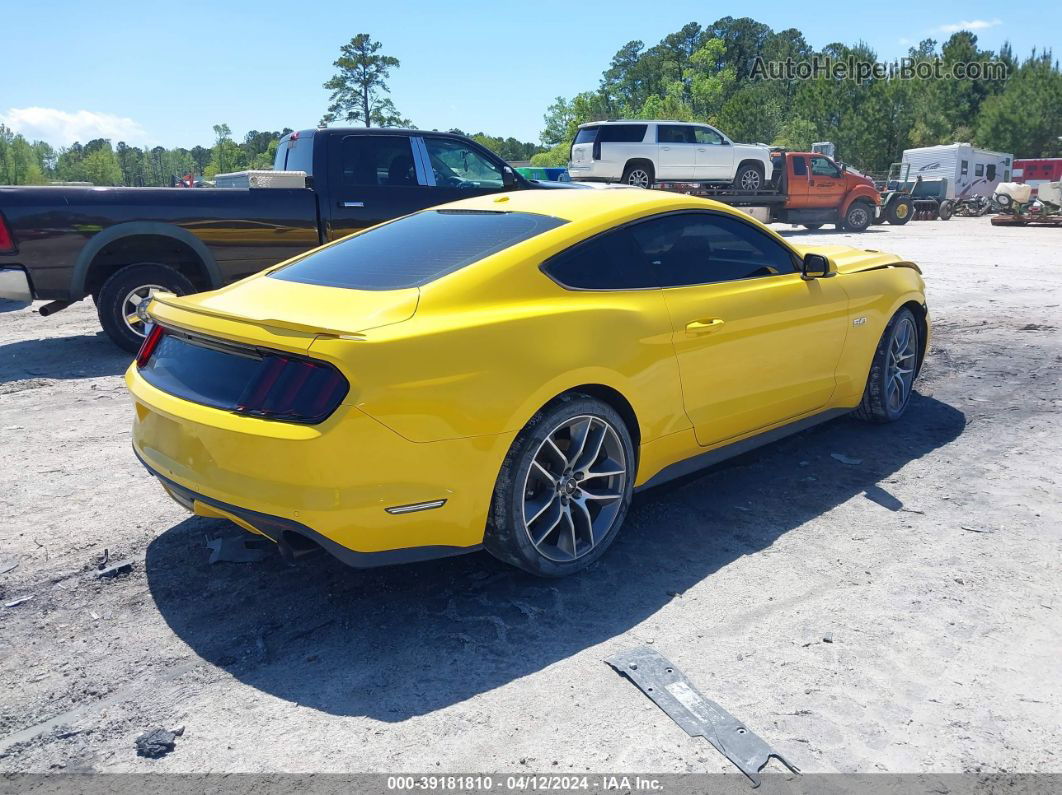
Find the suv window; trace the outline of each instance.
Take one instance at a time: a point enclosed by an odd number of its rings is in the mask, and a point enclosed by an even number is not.
[[[555,217],[530,213],[458,210],[427,210],[374,227],[331,246],[313,251],[300,259],[270,273],[270,277],[294,282],[362,290],[393,290],[421,286],[511,246],[566,223]]]
[[[410,140],[402,136],[350,135],[342,138],[338,150],[338,157],[333,167],[338,173],[338,183],[343,186],[413,186],[418,185]]]
[[[615,125],[606,125],[601,127],[597,140],[602,143],[609,142],[638,143],[642,142],[645,136],[647,125],[635,125],[617,124]]]
[[[588,290],[624,290],[654,288],[658,287],[655,275],[627,229],[619,229],[601,235],[571,248],[548,260],[542,268],[547,275],[565,287]]]
[[[595,126],[593,127],[580,128],[577,132],[573,144],[590,143],[595,142],[599,127]]]
[[[693,127],[696,144],[700,144],[721,145],[725,143],[722,135],[714,129],[707,127]]]
[[[631,227],[632,234],[649,261],[658,270],[661,287],[675,287],[722,282],[797,272],[795,258],[790,250],[751,224],[732,217],[705,213],[683,213],[653,219]]]
[[[811,156],[811,174],[815,176],[840,177],[841,173],[840,169],[830,160],[823,156]]]
[[[687,125],[681,125],[659,124],[657,127],[657,142],[662,144],[667,143],[696,143],[693,131],[694,127]]]
[[[424,138],[437,186],[474,189],[483,188],[500,188],[504,186],[502,167],[490,160],[480,152],[466,143],[457,140],[429,137]]]

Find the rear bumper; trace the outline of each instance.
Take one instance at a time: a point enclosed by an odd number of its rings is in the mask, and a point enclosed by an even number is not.
[[[482,544],[491,498],[501,464],[515,433],[424,443],[410,442],[352,405],[343,405],[321,425],[307,426],[248,417],[188,402],[159,390],[141,378],[133,364],[125,377],[135,403],[133,447],[141,461],[179,503],[201,515],[228,518],[246,529],[277,540],[287,531],[312,540],[349,565],[364,567],[440,557],[474,551]],[[425,510],[394,510],[431,503]]]
[[[286,533],[292,533],[315,543],[346,565],[356,568],[368,568],[409,563],[454,556],[477,551],[482,548],[481,544],[468,547],[440,546],[428,546],[369,552],[361,552],[345,547],[310,527],[294,520],[262,513],[221,501],[193,491],[165,477],[148,466],[134,448],[134,453],[149,473],[158,479],[168,494],[180,504],[198,515],[233,519],[246,529],[251,529],[277,543],[282,542]]]
[[[0,298],[22,302],[29,302],[33,300],[33,293],[27,273],[21,266],[0,266]]]

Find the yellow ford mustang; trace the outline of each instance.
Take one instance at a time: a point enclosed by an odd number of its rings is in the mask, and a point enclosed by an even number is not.
[[[650,486],[853,409],[867,421],[892,421],[904,414],[930,333],[919,268],[891,254],[837,246],[798,249],[763,225],[717,202],[654,191],[529,191],[468,199],[394,220],[295,258],[223,289],[184,297],[158,294],[147,310],[155,323],[126,379],[135,401],[134,451],[173,498],[199,515],[225,518],[277,542],[286,557],[320,546],[353,566],[372,566],[462,553],[481,548],[536,575],[559,576],[585,568],[606,550],[623,522],[634,489]]]

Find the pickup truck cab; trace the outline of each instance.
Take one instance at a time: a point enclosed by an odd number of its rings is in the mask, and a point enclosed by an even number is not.
[[[865,231],[876,219],[881,201],[881,196],[873,181],[820,153],[775,150],[772,154],[774,176],[770,184],[759,190],[730,189],[690,182],[668,181],[657,184],[660,189],[705,197],[744,209],[763,223],[781,222],[801,225],[815,230],[826,224],[835,224],[838,229],[859,232]]]
[[[90,295],[94,298],[102,328],[120,346],[134,353],[142,340],[144,325],[137,308],[153,293],[162,289],[180,295],[217,288],[322,244],[385,221],[435,205],[487,193],[536,188],[573,188],[570,183],[540,182],[524,178],[498,156],[464,136],[426,131],[379,128],[324,128],[291,132],[279,141],[275,170],[305,173],[304,187],[219,188],[215,189],[71,187],[0,187],[0,297],[15,300],[48,300],[39,312],[46,316]]]
[[[711,125],[684,122],[624,120],[620,121],[596,122],[580,125],[572,144],[569,172],[573,181],[619,182],[647,189],[659,181],[676,180],[726,184],[745,190],[757,190],[766,186],[772,178],[771,154],[768,146],[736,143]]]

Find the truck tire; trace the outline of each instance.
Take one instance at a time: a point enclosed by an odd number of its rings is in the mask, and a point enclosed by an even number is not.
[[[903,225],[907,223],[913,215],[913,202],[908,196],[903,196],[890,201],[885,210],[885,218],[888,223],[894,225]]]
[[[154,263],[139,263],[126,266],[114,273],[105,281],[96,297],[97,311],[101,327],[116,345],[135,355],[144,338],[143,324],[136,316],[136,308],[141,300],[158,291],[170,292],[183,296],[197,291],[189,279],[171,267]]]
[[[621,180],[622,184],[649,189],[652,189],[655,179],[655,175],[653,165],[647,161],[632,161],[626,165]]]
[[[740,166],[735,176],[733,183],[733,187],[740,190],[749,191],[755,191],[763,189],[765,182],[763,165],[756,163],[745,163]]]
[[[864,201],[854,201],[849,207],[845,215],[843,226],[846,231],[855,232],[863,232],[870,226],[874,216],[874,212],[873,207]]]

